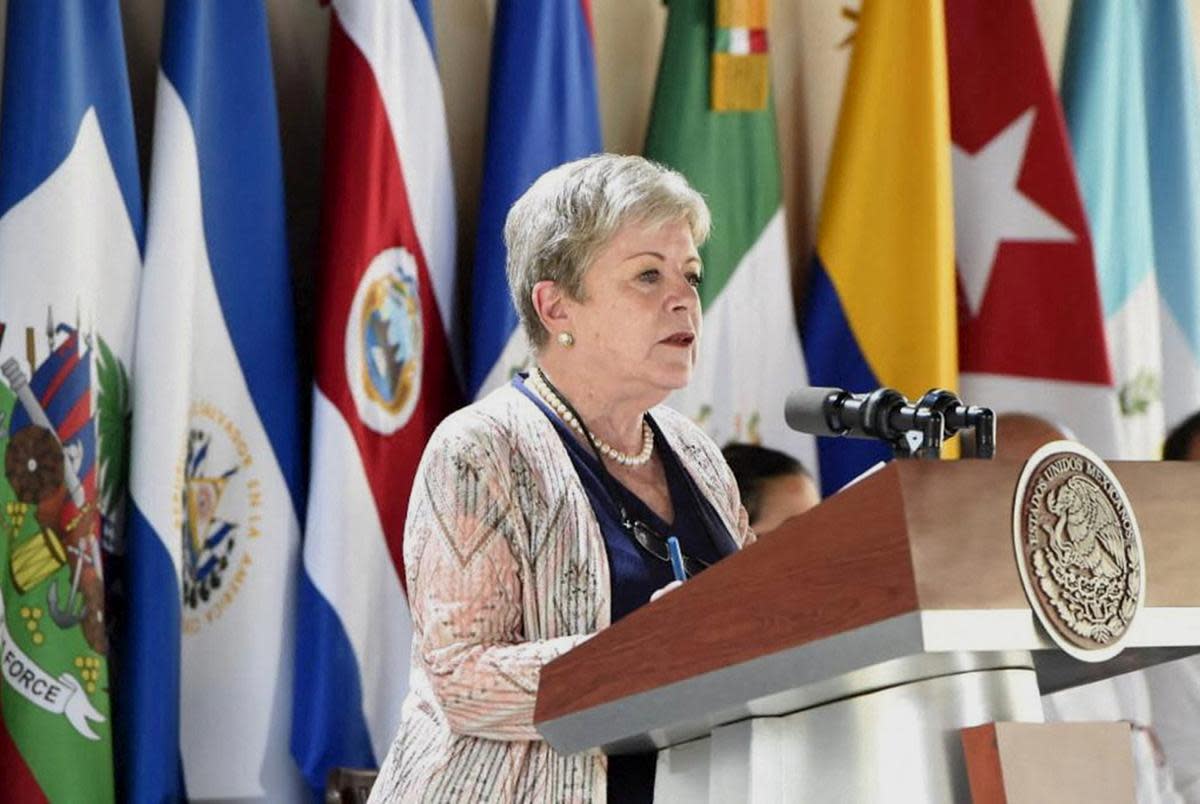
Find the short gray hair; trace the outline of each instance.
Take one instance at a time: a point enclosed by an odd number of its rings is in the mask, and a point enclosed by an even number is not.
[[[625,223],[651,225],[686,220],[697,247],[707,239],[711,223],[709,210],[701,195],[678,172],[638,156],[599,154],[558,166],[542,175],[514,204],[507,216],[504,232],[507,255],[506,271],[513,302],[530,343],[539,351],[550,336],[540,320],[532,301],[532,291],[538,281],[553,280],[573,299],[582,300],[583,277],[596,256]]]

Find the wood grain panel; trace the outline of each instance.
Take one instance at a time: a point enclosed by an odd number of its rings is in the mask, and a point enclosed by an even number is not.
[[[1135,800],[1134,774],[1128,723],[1029,723],[1001,722],[960,729],[972,804],[1132,804]]]
[[[908,462],[898,467],[912,549],[921,609],[965,609],[1024,608],[1026,604],[1013,551],[1011,529],[1013,499],[1022,464],[1018,461]],[[1200,606],[1200,469],[1200,463],[1168,462],[1109,462],[1132,503],[1141,530],[1147,565],[1147,606]]]
[[[968,777],[972,804],[1008,804],[1005,790],[995,723],[988,723],[977,726],[961,729],[960,734]]]
[[[986,460],[967,460],[955,462],[908,462],[899,467],[920,603],[923,609],[960,609],[1025,608],[1027,604],[1017,569],[1011,532],[1012,504],[1022,465],[1021,461]]]
[[[1110,464],[1130,499],[1142,536],[1146,557],[1147,606],[1200,606],[1200,463],[1165,461],[1161,462],[1114,462]]]
[[[543,669],[536,721],[549,720],[831,636],[918,609],[1024,609],[1027,605],[1017,572],[1011,537],[1011,508],[1021,462],[999,461],[896,462],[839,494],[655,603],[639,610]],[[1146,550],[1149,606],[1200,606],[1200,463],[1114,462],[1111,466],[1126,489],[1139,521]]]
[[[915,610],[917,601],[905,530],[901,492],[895,467],[889,467],[780,528],[767,538],[724,561],[653,604],[643,607],[543,669],[535,720],[549,720]]]

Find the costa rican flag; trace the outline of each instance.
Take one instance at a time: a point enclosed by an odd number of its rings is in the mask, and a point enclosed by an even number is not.
[[[411,624],[403,586],[402,536],[411,484],[429,433],[462,398],[452,352],[455,249],[455,209],[444,113],[429,5],[423,0],[384,3],[341,0],[333,3],[328,64],[325,182],[318,306],[321,326],[316,347],[310,493],[300,586],[292,751],[314,790],[321,790],[330,767],[377,765],[395,734],[407,685]]]

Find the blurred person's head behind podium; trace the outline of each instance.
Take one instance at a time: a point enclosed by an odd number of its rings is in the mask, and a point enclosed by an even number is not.
[[[1200,411],[1197,411],[1178,425],[1168,434],[1163,447],[1163,459],[1191,461],[1200,460]]]
[[[722,452],[736,479],[743,504],[749,517],[750,527],[760,535],[774,530],[785,521],[814,507],[820,502],[819,491],[810,473],[800,461],[782,452],[758,445],[733,442],[723,447]]]

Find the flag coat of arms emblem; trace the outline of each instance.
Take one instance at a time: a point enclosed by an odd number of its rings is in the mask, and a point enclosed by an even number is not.
[[[142,227],[141,199],[118,3],[72,4],[14,0],[8,4],[0,146],[0,566],[0,776],[6,801],[77,800],[85,791],[89,801],[113,801],[113,716],[109,699],[111,659],[105,591],[119,563],[125,492],[129,382]]]

